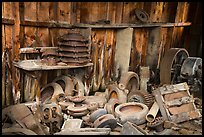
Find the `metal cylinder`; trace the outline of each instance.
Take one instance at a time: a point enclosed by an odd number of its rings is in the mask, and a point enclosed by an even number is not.
[[[153,122],[154,121],[157,114],[159,110],[159,107],[156,101],[155,101],[151,108],[147,114],[146,116],[146,120],[149,122]]]

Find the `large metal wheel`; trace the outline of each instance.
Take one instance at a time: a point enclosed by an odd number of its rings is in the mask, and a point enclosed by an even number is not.
[[[186,49],[182,48],[172,48],[166,52],[162,60],[161,59],[160,70],[160,83],[163,84],[176,84],[178,80],[178,76],[180,76],[180,73],[181,67],[185,59],[189,57],[189,55]]]

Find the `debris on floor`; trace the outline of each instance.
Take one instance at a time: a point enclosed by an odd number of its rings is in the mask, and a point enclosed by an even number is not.
[[[82,85],[77,84],[77,81],[73,82],[74,77],[65,76],[61,76],[61,79],[65,81],[65,84],[62,88],[61,85],[56,83],[57,79],[56,78],[52,84],[45,85],[41,90],[41,103],[37,104],[35,101],[13,105],[3,109],[2,122],[3,134],[47,135],[194,135],[192,134],[201,135],[202,133],[202,114],[199,109],[202,108],[202,102],[199,98],[195,98],[190,94],[188,84],[186,82],[172,85],[164,85],[157,88],[150,93],[146,91],[140,90],[138,88],[133,81],[137,81],[137,74],[132,72],[125,78],[128,81],[121,80],[121,83],[109,84],[104,92],[98,92],[95,94],[86,96],[78,89],[83,89]],[[73,85],[73,84],[78,85],[78,87]],[[54,88],[47,88],[50,86]],[[72,88],[68,87],[69,84]]]

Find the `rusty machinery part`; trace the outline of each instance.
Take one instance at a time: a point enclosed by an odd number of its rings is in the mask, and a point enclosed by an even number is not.
[[[155,118],[154,122],[149,122],[148,121],[147,126],[156,130],[156,132],[160,132],[164,130],[164,126],[163,128],[164,123],[164,119],[162,117],[158,117],[156,118]]]
[[[90,112],[87,110],[80,112],[76,112],[68,111],[68,114],[74,117],[81,117],[86,115]]]
[[[187,84],[188,84],[190,88],[189,90],[193,95],[194,97],[198,96],[197,97],[201,96],[198,94],[202,92],[202,59],[197,57],[188,57],[183,63],[182,67],[181,68],[180,76],[182,80],[182,82],[187,82]]]
[[[58,42],[58,45],[61,46],[67,46],[70,47],[68,46],[75,47],[87,47],[88,45],[84,43],[76,41],[65,41],[61,42]]]
[[[134,102],[143,103],[149,107],[147,108],[150,108],[154,102],[155,98],[154,100],[154,96],[146,91],[140,90],[136,90],[136,91],[129,93],[127,97],[127,101],[130,102]]]
[[[100,108],[94,111],[90,114],[90,121],[93,122],[101,116],[107,114],[107,113],[106,109]]]
[[[67,102],[62,101],[58,102],[58,103],[63,111],[67,110],[67,107],[74,104],[73,102]]]
[[[109,115],[110,114],[111,114],[115,116],[115,108],[120,104],[121,104],[118,99],[113,98],[111,99],[106,103],[104,107]]]
[[[153,122],[155,119],[159,111],[159,107],[156,101],[155,101],[151,108],[150,109],[147,115],[146,116],[146,120],[149,122]]]
[[[106,114],[104,115],[103,115],[99,117],[95,120],[93,124],[95,128],[109,128],[113,129],[116,128],[117,124],[117,122],[115,118],[112,114]]]
[[[64,76],[60,76],[54,79],[53,82],[60,84],[64,92],[65,96],[72,96],[74,93],[74,84],[72,79],[68,76],[62,75]]]
[[[139,77],[135,72],[129,71],[130,72],[123,73],[120,78],[119,87],[126,87],[124,88],[129,90],[129,94],[130,93],[139,89]]]
[[[2,135],[38,135],[36,133],[31,130],[30,130],[26,128],[20,128],[14,127],[11,127],[7,128],[2,128]]]
[[[105,91],[106,93],[106,99],[109,100],[113,98],[118,99],[120,103],[126,103],[127,101],[127,97],[126,93],[122,90],[120,90],[116,84],[110,84],[112,85],[108,85]]]
[[[80,54],[83,53],[90,53],[90,52],[89,48],[85,47],[69,47],[61,46],[59,49],[59,53],[63,52],[74,53]]]
[[[70,112],[79,113],[77,112],[82,112],[87,110],[87,104],[76,103],[76,104],[69,105],[67,108],[69,114],[69,112]]]
[[[82,41],[85,40],[84,35],[83,37],[79,30],[73,29],[71,30],[69,30],[68,33],[67,33],[63,35],[59,38],[59,42],[61,40],[68,40],[65,38],[68,38],[72,40],[78,41]]]
[[[104,106],[107,102],[106,98],[103,96],[85,96],[86,98],[85,102],[84,100],[83,103],[88,104],[93,103],[97,103],[99,108],[103,108]]]
[[[42,118],[43,123],[45,123],[49,128],[50,126],[50,133],[52,133],[59,132],[61,128],[62,124],[63,117],[62,116],[62,111],[60,106],[53,102],[49,104],[44,104],[42,107],[42,113],[43,117]]]
[[[40,93],[41,93],[40,97],[41,103],[44,103],[46,101],[50,101],[50,100],[54,102],[57,102],[57,96],[61,94],[64,94],[64,92],[62,88],[58,83],[53,82],[51,83],[50,83],[41,88]]]
[[[75,90],[74,96],[84,96],[85,95],[84,91],[85,93],[85,87],[81,79],[76,77],[72,77],[75,88],[74,90]]]
[[[69,100],[72,102],[76,103],[80,103],[84,101],[86,99],[85,96],[72,96],[68,98],[70,99]]]
[[[197,57],[188,57],[183,63],[182,67],[181,68],[181,77],[185,79],[185,78],[187,79],[192,76],[192,77],[196,77],[197,71],[200,69],[202,69],[202,59]],[[202,72],[201,74],[198,75],[202,77]]]
[[[91,60],[87,58],[73,58],[61,57],[60,60],[61,61],[69,65],[71,64],[78,65],[84,65],[88,63],[90,63]]]
[[[145,117],[149,110],[147,106],[146,105],[142,103],[132,102],[127,102],[129,103],[125,103],[118,105],[115,109],[115,115],[118,119],[120,123],[124,124],[125,122],[129,121],[138,125],[145,123],[146,121]]]
[[[46,57],[50,55],[57,56],[58,56],[58,51],[55,49],[48,49],[44,51],[43,50],[42,57]]]
[[[67,57],[78,58],[89,58],[90,56],[90,54],[85,52],[83,52],[79,54],[80,53],[70,52],[71,53],[67,52],[63,52],[59,53],[59,56],[63,57]]]
[[[88,110],[92,112],[96,110],[99,106],[100,105],[96,102],[92,102],[86,105],[89,105],[87,106]]]
[[[87,42],[87,40],[79,33],[72,33],[68,32],[68,34],[65,34],[59,38],[59,41],[76,41],[83,42]]]
[[[180,76],[180,70],[183,63],[185,59],[189,57],[189,55],[186,49],[182,48],[171,48],[165,53],[163,59],[161,60],[160,69],[160,83],[163,84],[175,84],[177,81],[178,80],[177,77]]]
[[[135,11],[134,9],[135,15],[137,18],[138,19],[142,22],[148,22],[149,18],[148,12],[147,14],[144,10],[139,9],[135,9]]]

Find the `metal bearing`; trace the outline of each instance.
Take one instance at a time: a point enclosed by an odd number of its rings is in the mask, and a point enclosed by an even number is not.
[[[107,114],[103,115],[97,119],[95,120],[93,124],[95,128],[109,128],[113,129],[117,126],[117,122],[115,118],[112,114]]]
[[[107,113],[106,109],[103,109],[101,108],[96,110],[92,113],[91,113],[90,117],[90,121],[93,122],[98,118],[103,115],[107,114]]]

